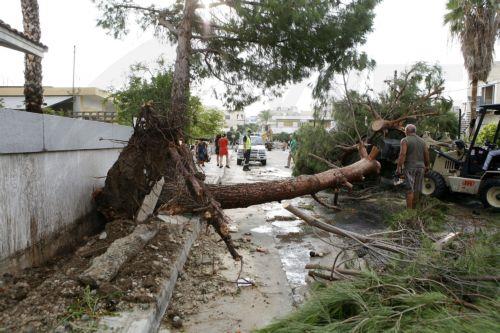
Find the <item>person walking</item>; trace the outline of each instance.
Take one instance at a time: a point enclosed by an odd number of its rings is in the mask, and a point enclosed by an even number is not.
[[[204,164],[207,160],[208,156],[206,143],[202,140],[200,140],[197,145],[196,150],[197,161],[198,165],[202,166],[202,167],[206,166]]]
[[[229,142],[226,136],[226,134],[222,134],[222,136],[219,140],[219,153],[218,157],[220,164],[220,168],[224,167],[223,166],[223,161],[224,155],[226,158],[226,168],[230,168],[229,164],[228,155],[228,148]]]
[[[298,142],[296,138],[295,133],[292,137],[292,138],[290,141],[290,146],[289,144],[290,150],[288,156],[286,168],[290,168],[292,158],[293,159],[295,159],[295,154],[297,150],[298,146]]]
[[[251,152],[251,146],[252,144],[250,136],[251,132],[249,128],[246,135],[243,138],[243,144],[244,154],[243,152],[244,162],[243,171],[250,171],[249,165]]]
[[[217,134],[214,141],[215,151],[216,156],[217,166],[222,165],[222,162],[220,162],[219,153],[220,150],[219,145],[219,141],[221,137],[221,135],[219,134]]]
[[[410,209],[415,209],[420,202],[420,194],[422,190],[424,175],[429,167],[429,152],[424,140],[416,135],[416,126],[412,124],[408,124],[405,128],[406,137],[401,140],[400,148],[400,152],[397,165],[397,173],[400,174],[404,173],[407,190],[406,196],[407,208]]]

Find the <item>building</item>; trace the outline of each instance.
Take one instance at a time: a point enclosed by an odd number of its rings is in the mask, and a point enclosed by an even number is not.
[[[43,108],[49,108],[56,112],[60,112],[69,117],[110,122],[114,121],[116,117],[116,112],[113,104],[109,97],[109,93],[98,88],[92,87],[75,87],[74,90],[70,87],[44,87],[44,99]],[[9,109],[20,110],[25,110],[23,87],[7,86],[9,87],[0,87],[0,98],[4,107]]]
[[[486,82],[478,82],[477,99],[477,105],[490,104],[500,104],[500,61],[493,62],[493,65]],[[470,101],[464,105],[466,111],[465,114],[465,124],[469,124],[470,114],[471,89],[470,86],[467,92],[468,96],[467,100]],[[498,122],[499,117],[492,115],[486,115],[484,122],[485,124]]]
[[[273,116],[270,124],[272,132],[276,134],[283,132],[289,133],[293,133],[299,129],[303,125],[309,123],[314,123],[315,121],[313,115],[287,115],[281,116]],[[331,119],[323,119],[322,122],[327,130],[331,129],[333,123]]]
[[[245,123],[245,115],[243,111],[224,111],[225,125],[225,130],[228,131],[232,130],[236,130],[237,126],[240,125],[244,125]]]
[[[0,20],[0,46],[6,47],[10,49],[20,51],[20,52],[32,54],[43,58],[44,53],[49,49],[44,45],[34,40],[27,35],[13,28],[9,25],[4,22],[5,21]]]

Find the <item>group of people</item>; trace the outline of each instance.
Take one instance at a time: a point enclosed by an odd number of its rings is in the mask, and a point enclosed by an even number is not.
[[[229,141],[226,136],[226,134],[218,134],[215,138],[214,142],[216,158],[218,167],[223,168],[224,166],[224,156],[225,158],[225,164],[226,168],[230,168],[229,163]],[[195,152],[196,160],[198,165],[204,167],[206,162],[210,162],[210,157],[209,144],[204,140],[198,140],[195,145]]]

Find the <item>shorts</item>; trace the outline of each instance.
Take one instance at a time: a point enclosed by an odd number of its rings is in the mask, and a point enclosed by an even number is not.
[[[215,154],[218,155],[219,155],[219,147],[216,147],[215,150]]]
[[[408,191],[413,192],[421,192],[423,187],[423,181],[425,172],[425,168],[414,168],[410,169],[406,169],[404,170],[405,180],[405,184]]]

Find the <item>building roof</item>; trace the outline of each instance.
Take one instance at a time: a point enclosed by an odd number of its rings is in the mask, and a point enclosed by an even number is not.
[[[77,96],[97,96],[103,98],[109,97],[109,93],[107,91],[94,87],[74,87],[74,94]],[[43,86],[44,94],[43,92],[44,97],[51,96],[73,96],[73,87],[59,87]],[[0,86],[0,97],[15,96],[24,96],[24,86]]]
[[[33,39],[26,34],[17,30],[13,28],[2,20],[0,20],[0,45],[16,50],[27,53],[33,54],[38,56],[43,57],[43,53],[47,51],[48,47],[41,43]]]
[[[25,110],[25,96],[8,96],[6,97],[2,97],[2,102],[3,106],[7,109],[20,110]],[[44,97],[43,102],[43,107],[51,107],[62,102],[66,101],[71,100],[72,96],[50,96],[48,97]]]

